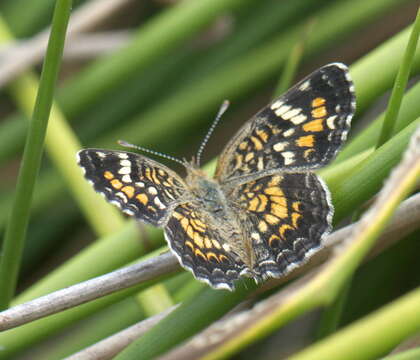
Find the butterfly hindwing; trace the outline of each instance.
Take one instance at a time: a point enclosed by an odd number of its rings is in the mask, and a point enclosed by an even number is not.
[[[180,197],[184,194],[186,188],[182,179],[175,173],[161,164],[137,154],[120,151],[110,151],[99,149],[85,149],[78,152],[79,164],[84,170],[86,179],[91,181],[96,191],[103,194],[107,200],[121,208],[125,213],[134,216],[138,219],[156,226],[162,226]]]
[[[350,122],[355,110],[355,101],[354,88],[345,65],[337,63],[333,63],[320,68],[292,88],[286,93],[265,107],[243,126],[228,144],[219,159],[216,176],[222,181],[240,176],[278,169],[297,170],[306,170],[318,168],[328,163],[335,155],[345,140],[350,127]]]
[[[325,185],[314,173],[306,172],[304,173],[285,173],[267,176],[260,178],[238,186],[231,200],[233,202],[239,202],[242,212],[241,217],[245,219],[243,227],[248,229],[250,240],[255,253],[255,262],[254,271],[263,278],[272,277],[279,277],[289,271],[311,254],[321,245],[322,237],[330,232],[333,211],[328,190]]]
[[[193,272],[194,276],[215,288],[226,289],[232,290],[234,287],[234,281],[247,270],[245,265],[238,255],[231,251],[230,246],[226,238],[226,229],[222,226],[216,226],[212,218],[211,214],[203,214],[199,207],[191,203],[185,203],[176,207],[165,228],[165,236],[171,249],[177,256],[183,266]]]

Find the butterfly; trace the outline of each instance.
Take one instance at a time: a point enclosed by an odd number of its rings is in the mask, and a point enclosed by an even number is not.
[[[332,63],[318,69],[265,107],[244,124],[228,143],[220,155],[214,177],[209,177],[199,168],[199,161],[183,162],[187,175],[183,178],[163,164],[137,153],[99,149],[83,149],[78,154],[78,162],[96,191],[102,193],[108,201],[116,205],[125,213],[143,222],[162,228],[169,246],[184,268],[192,272],[195,277],[215,288],[233,290],[235,281],[244,276],[253,278],[257,281],[280,277],[303,263],[322,246],[323,239],[331,230],[333,208],[327,185],[313,172],[332,160],[346,139],[355,109],[354,87],[346,66],[340,63]]]

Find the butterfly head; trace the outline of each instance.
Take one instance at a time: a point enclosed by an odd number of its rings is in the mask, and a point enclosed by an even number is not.
[[[190,162],[184,159],[183,160],[183,166],[185,167],[187,174],[187,180],[185,180],[189,183],[194,183],[198,181],[200,179],[204,179],[208,178],[207,174],[201,169],[199,163],[197,162],[197,158],[193,157],[191,161]]]

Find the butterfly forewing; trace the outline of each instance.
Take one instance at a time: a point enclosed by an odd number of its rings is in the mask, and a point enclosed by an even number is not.
[[[244,126],[228,144],[219,159],[216,175],[222,182],[230,178],[278,169],[297,170],[305,170],[318,168],[326,164],[334,157],[346,138],[350,127],[350,122],[355,110],[354,88],[344,64],[333,63],[325,66],[317,70],[259,112],[249,121]]]
[[[121,208],[125,213],[135,216],[137,219],[156,226],[163,226],[173,208],[186,190],[183,180],[175,173],[161,164],[137,154],[119,151],[110,151],[99,149],[85,149],[78,152],[79,164],[84,170],[86,178],[91,181],[96,191],[103,194],[107,200]]]

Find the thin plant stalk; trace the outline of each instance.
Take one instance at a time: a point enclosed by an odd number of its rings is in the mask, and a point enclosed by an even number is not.
[[[317,18],[311,18],[303,28],[300,37],[290,52],[289,56],[286,60],[284,69],[281,76],[274,93],[275,96],[279,96],[287,91],[291,84],[301,62],[304,54],[307,39],[315,24]]]
[[[399,112],[404,94],[405,89],[407,84],[414,59],[415,54],[420,33],[420,8],[419,8],[403,58],[401,65],[399,68],[387,109],[383,123],[381,133],[377,145],[378,148],[387,141],[392,135]]]
[[[391,137],[394,127],[401,105],[404,92],[408,79],[415,52],[420,31],[420,7],[407,45],[407,48],[402,63],[399,69],[382,126],[382,130],[377,145],[378,148]],[[320,324],[318,329],[317,338],[322,338],[334,332],[338,325],[342,311],[348,295],[348,291],[351,285],[350,280],[347,280],[347,284],[343,285],[343,289],[334,303],[323,311]],[[356,209],[352,217],[353,221],[356,221],[362,213],[362,209]]]
[[[348,279],[343,286],[339,294],[333,303],[325,309],[323,311],[317,330],[315,337],[318,340],[328,336],[336,331],[339,325],[342,313],[348,297],[349,291],[351,287],[351,279]]]
[[[48,121],[53,100],[53,94],[60,66],[64,45],[66,31],[72,4],[72,0],[59,0],[56,4],[46,58],[44,64],[39,88],[31,122],[29,126],[21,167],[17,180],[16,195],[6,230],[0,262],[0,309],[7,308],[14,293],[16,286],[27,227],[29,220],[32,195],[41,161],[43,147]]]
[[[388,305],[363,319],[356,322],[337,333],[291,357],[290,360],[334,359],[351,360],[356,359],[378,359],[382,353],[390,350],[394,345],[419,330],[420,327],[416,318],[413,314],[417,313],[420,300],[420,288],[419,287]],[[417,351],[409,357],[391,357],[381,358],[384,360],[401,360],[418,359],[420,352],[417,348]]]

